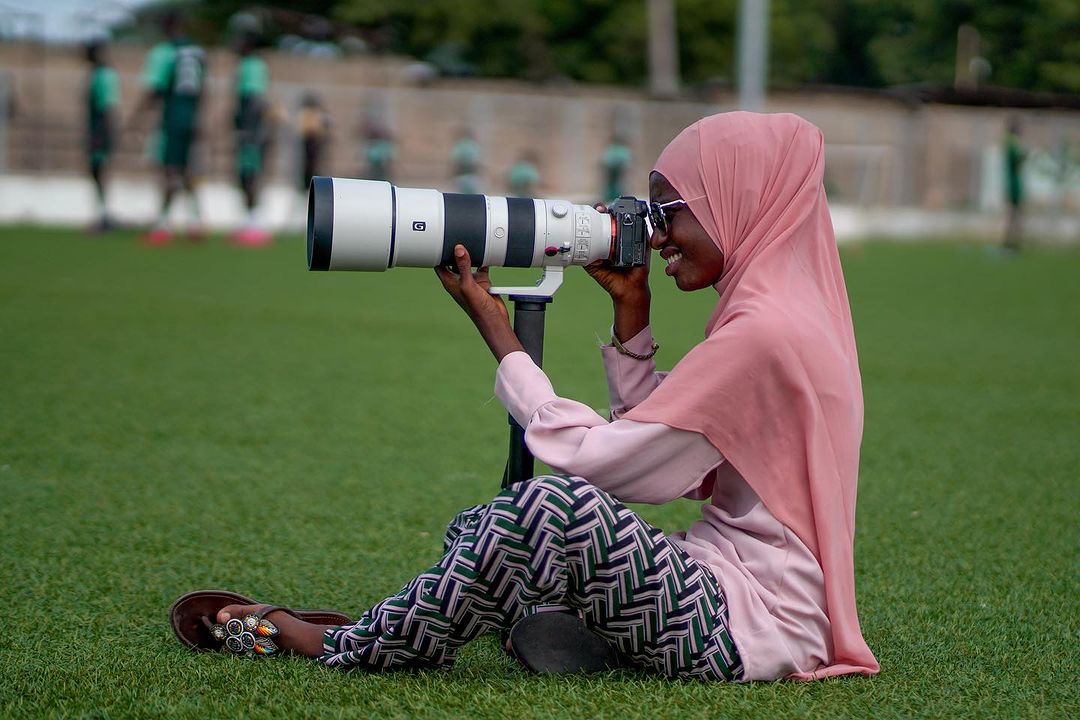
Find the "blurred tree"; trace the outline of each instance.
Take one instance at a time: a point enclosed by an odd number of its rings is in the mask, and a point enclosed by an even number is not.
[[[835,17],[841,3],[836,0],[815,0],[811,2],[796,0],[772,0],[770,19],[770,79],[775,83],[789,84],[813,82],[817,83],[836,82],[829,74],[830,66],[837,50],[837,37]]]
[[[645,17],[644,2],[617,4],[608,0],[519,0],[510,4],[483,0],[339,0],[334,17],[360,26],[389,28],[389,49],[427,58],[445,46],[460,48],[464,58],[482,75],[520,77],[540,80],[563,76],[586,81],[614,83],[639,82],[644,75]]]
[[[770,7],[770,47],[769,70],[771,82],[783,84],[827,81],[828,67],[836,46],[836,35],[829,16],[822,10],[838,3],[833,0],[816,0],[810,2],[795,0],[772,0]],[[677,7],[683,81],[691,84],[702,82],[733,83],[736,74],[735,59],[737,19],[739,0],[678,0]]]
[[[1068,0],[771,0],[770,81],[775,84],[820,83],[876,87],[910,83],[952,84],[955,71],[958,26],[968,23],[979,32],[981,56],[989,63],[988,84],[1039,90],[1080,93],[1080,1]],[[363,28],[374,49],[428,58],[447,72],[543,80],[565,78],[589,82],[641,85],[646,73],[647,33],[646,0],[517,0],[508,3],[489,0],[276,0],[258,3],[247,0],[202,0],[195,14],[205,39],[239,10],[268,6],[307,14],[328,16],[341,25]],[[734,76],[735,34],[738,0],[676,0],[680,65],[684,84],[730,82]]]
[[[989,84],[1035,90],[1080,92],[1080,4],[1075,0],[1010,0],[1006,3],[983,0],[846,0],[852,12],[868,21],[867,56],[885,84],[920,82],[951,84],[954,72],[958,27],[963,24],[971,24],[981,35],[981,54],[990,64]]]
[[[689,85],[702,82],[716,82],[733,84],[736,72],[735,61],[738,0],[676,0],[676,17],[680,55],[680,66],[683,82]]]
[[[265,40],[293,31],[294,22],[284,25],[276,20],[295,20],[306,16],[315,17],[329,15],[340,0],[275,0],[261,3],[248,0],[153,0],[138,6],[131,14],[130,19],[112,29],[113,39],[140,39],[144,41],[160,39],[159,19],[168,9],[180,7],[183,11],[185,32],[200,43],[208,46],[223,43],[227,40],[229,20],[240,12],[272,10],[262,14],[270,21],[259,31]]]
[[[225,27],[231,17],[240,12],[263,8],[272,8],[311,15],[328,15],[338,3],[338,0],[274,0],[270,2],[253,2],[249,0],[204,0],[198,4],[197,16],[204,22],[221,27]]]

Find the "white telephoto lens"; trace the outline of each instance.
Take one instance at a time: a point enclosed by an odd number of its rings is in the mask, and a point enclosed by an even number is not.
[[[453,249],[458,243],[466,246],[474,266],[539,267],[582,265],[611,256],[613,233],[612,216],[588,206],[555,199],[513,198],[475,194],[442,193],[432,189],[399,188],[387,182],[316,176],[309,190],[307,241],[308,267],[312,270],[344,270],[383,271],[391,267],[434,267],[454,264]]]

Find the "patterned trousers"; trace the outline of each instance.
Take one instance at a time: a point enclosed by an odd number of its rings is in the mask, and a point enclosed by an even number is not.
[[[444,666],[453,663],[461,646],[488,630],[506,629],[537,605],[556,604],[576,609],[589,627],[640,666],[674,678],[733,680],[741,678],[742,665],[730,634],[725,598],[712,574],[654,528],[607,493],[578,478],[544,475],[508,487],[489,504],[460,513],[448,530],[446,552],[437,564],[417,576],[396,594],[376,604],[354,624],[331,629],[325,634],[322,661],[329,666],[380,669]]]

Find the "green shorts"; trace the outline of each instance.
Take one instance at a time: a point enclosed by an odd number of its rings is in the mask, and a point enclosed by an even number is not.
[[[91,168],[105,164],[108,160],[113,144],[112,132],[107,124],[91,122],[88,132],[87,154]]]
[[[164,133],[164,146],[162,152],[162,164],[167,167],[176,167],[185,169],[189,166],[191,148],[193,144],[194,134],[190,129],[182,131],[169,131]]]

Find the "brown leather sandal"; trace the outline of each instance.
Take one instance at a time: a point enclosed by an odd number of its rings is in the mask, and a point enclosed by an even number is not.
[[[339,626],[353,623],[346,614],[328,610],[294,610],[271,605],[241,618],[233,618],[223,625],[216,622],[217,613],[223,607],[234,604],[255,605],[260,603],[238,594],[222,590],[201,590],[187,593],[175,601],[169,611],[172,629],[179,640],[194,651],[205,652],[224,650],[250,657],[270,656],[280,654],[282,649],[271,639],[279,633],[277,627],[264,616],[272,612],[280,610],[309,623]]]

